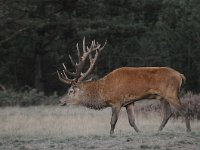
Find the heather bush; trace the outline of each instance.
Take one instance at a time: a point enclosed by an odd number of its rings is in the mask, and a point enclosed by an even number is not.
[[[183,102],[187,104],[189,106],[189,110],[191,111],[190,113],[193,119],[194,118],[195,118],[199,120],[200,118],[200,94],[192,94],[192,92],[188,92],[183,98]]]
[[[191,92],[187,92],[181,99],[181,101],[186,109],[188,110],[190,115],[191,119],[200,119],[200,94],[194,94]],[[162,115],[162,111],[160,102],[157,100],[143,100],[145,101],[140,101],[136,103],[135,108],[135,112],[139,114],[142,113],[146,115],[147,114],[150,112],[156,112]],[[180,117],[180,113],[172,107],[173,115],[172,117],[175,119],[176,119]]]
[[[58,99],[58,97],[56,93],[50,96],[46,96],[43,92],[39,92],[35,89],[27,89],[24,91],[17,91],[10,89],[9,90],[1,91],[0,92],[0,106],[28,106],[45,105],[52,105],[57,103]]]

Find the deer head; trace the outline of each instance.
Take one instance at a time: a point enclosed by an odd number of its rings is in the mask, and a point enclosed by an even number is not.
[[[75,63],[75,62],[69,54],[69,57],[72,64],[75,68],[75,72],[70,72],[67,68],[63,62],[62,66],[63,64],[63,70],[59,72],[60,71],[57,71],[58,77],[63,83],[71,85],[71,86],[68,91],[63,97],[60,101],[61,103],[61,105],[70,104],[78,104],[80,100],[84,93],[83,89],[81,89],[80,84],[92,71],[99,57],[107,42],[105,40],[105,42],[103,46],[94,40],[92,42],[90,46],[85,46],[85,38],[83,38],[83,48],[82,57],[79,48],[78,43],[76,44],[78,57],[79,62],[77,63]],[[86,72],[82,72],[87,58],[89,58],[90,65]],[[95,52],[95,54],[93,57],[92,53]],[[73,77],[71,78],[67,77],[69,76]]]

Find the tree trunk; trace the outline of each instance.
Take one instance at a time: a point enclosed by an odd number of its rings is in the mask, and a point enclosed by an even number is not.
[[[35,88],[39,90],[40,91],[44,91],[44,84],[43,80],[42,65],[42,55],[40,54],[36,54],[35,63],[35,83],[34,81],[35,85]]]

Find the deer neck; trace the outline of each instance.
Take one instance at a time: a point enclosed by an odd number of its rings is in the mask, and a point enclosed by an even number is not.
[[[86,106],[86,107],[98,110],[102,109],[106,107],[107,107],[107,106],[106,102],[102,99],[101,100],[100,93],[99,85],[98,81],[88,81],[90,82],[85,82],[81,83],[80,88],[82,89],[83,93],[80,98],[81,98],[81,105]]]

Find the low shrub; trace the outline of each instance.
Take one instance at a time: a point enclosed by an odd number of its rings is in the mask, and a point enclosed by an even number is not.
[[[187,92],[189,93],[185,94],[182,100],[184,104],[188,105],[189,111],[190,109],[190,115],[193,117],[191,118],[195,118],[199,120],[200,120],[200,94],[192,94],[192,92]]]
[[[182,102],[185,108],[189,112],[191,119],[196,119],[200,120],[200,94],[193,94],[192,92],[188,92],[181,98],[181,102]],[[135,109],[136,113],[140,113],[147,114],[151,111],[152,112],[160,112],[158,113],[162,114],[162,111],[160,102],[156,100],[157,101],[146,100],[144,101],[139,101],[138,105],[136,102]],[[181,116],[179,112],[175,109],[172,106],[173,116],[171,116],[175,119],[179,118]]]
[[[9,90],[1,91],[0,92],[0,106],[28,106],[45,105],[52,105],[58,103],[58,97],[56,93],[50,96],[46,96],[43,92],[39,92],[35,89],[30,89],[23,91],[17,91],[10,89]]]

